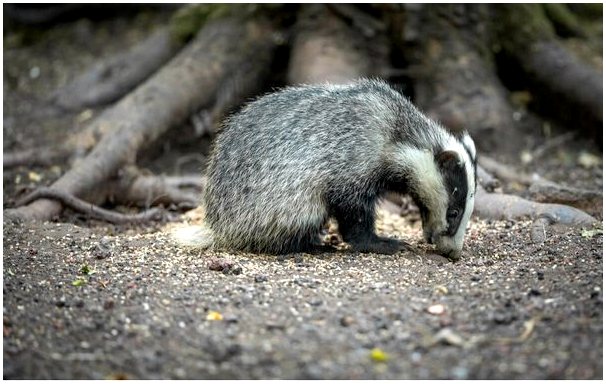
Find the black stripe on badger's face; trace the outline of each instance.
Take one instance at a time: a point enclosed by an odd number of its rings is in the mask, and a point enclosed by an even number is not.
[[[456,152],[452,151],[444,151],[436,155],[436,160],[439,169],[442,174],[445,188],[448,195],[448,200],[446,216],[447,228],[441,235],[453,237],[457,232],[461,223],[466,207],[468,191],[469,187],[464,162]]]

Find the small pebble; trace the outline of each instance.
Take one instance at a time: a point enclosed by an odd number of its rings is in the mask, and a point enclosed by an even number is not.
[[[445,307],[441,304],[436,304],[427,308],[427,312],[433,315],[440,315],[444,313],[445,311]]]
[[[343,316],[342,318],[341,316],[340,322],[341,326],[348,327],[355,323],[355,319],[351,316]]]
[[[268,281],[268,277],[265,275],[255,275],[254,278],[255,283],[259,283]]]
[[[265,324],[267,330],[283,330],[287,327],[283,324],[282,324],[271,322],[269,322]]]
[[[322,305],[323,303],[324,302],[320,299],[313,299],[307,302],[312,306],[316,307]]]
[[[60,300],[59,298],[55,304],[57,307],[61,308],[66,306],[66,301],[65,297],[61,297]]]
[[[31,68],[29,72],[29,75],[31,79],[36,79],[40,76],[40,72],[41,72],[39,67],[37,66],[35,66]]]

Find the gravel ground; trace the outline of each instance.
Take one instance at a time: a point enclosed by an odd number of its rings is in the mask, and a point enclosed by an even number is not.
[[[216,379],[309,379],[322,378],[345,379],[505,379],[602,379],[603,286],[602,235],[567,229],[551,228],[548,241],[540,245],[530,243],[529,222],[472,222],[464,258],[455,263],[421,251],[391,256],[342,252],[318,255],[295,255],[287,259],[251,254],[202,253],[175,246],[166,229],[135,229],[113,234],[105,227],[85,228],[63,223],[4,225],[4,378],[39,379],[165,378]],[[408,227],[406,238],[419,247],[420,230]]]
[[[403,238],[415,246],[415,251],[392,256],[339,252],[317,255],[298,254],[288,258],[195,251],[176,246],[169,236],[175,225],[125,228],[87,221],[69,211],[52,223],[3,224],[3,378],[8,379],[145,379],[184,378],[311,379],[315,378],[356,379],[481,379],[603,379],[603,237],[601,232],[553,226],[547,229],[547,241],[541,245],[530,242],[530,222],[472,221],[462,259],[454,263],[431,253],[431,248],[422,243],[417,213],[413,211],[404,218],[381,211],[377,229],[384,234]],[[121,19],[97,22],[78,21],[36,37],[26,32],[5,33],[4,114],[4,151],[56,142],[99,111],[86,111],[80,115],[46,116],[39,107],[47,95],[99,58],[121,50],[145,36],[137,25],[157,16],[150,15],[133,20]],[[529,169],[555,181],[591,189],[602,189],[602,153],[581,141],[571,141],[533,163]],[[62,173],[62,167],[6,169],[3,175],[3,207],[11,207],[17,196],[39,185],[48,185]],[[588,153],[599,161],[590,167],[580,167],[578,159]],[[158,160],[151,169],[173,169],[159,156],[149,156]],[[598,206],[592,214],[601,220],[603,208]],[[192,211],[185,219],[195,222],[197,213]],[[177,146],[172,146],[171,155],[179,158]],[[118,40],[107,36],[128,36]]]

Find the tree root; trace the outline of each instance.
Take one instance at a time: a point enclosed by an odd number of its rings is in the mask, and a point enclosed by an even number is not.
[[[511,167],[505,165],[491,158],[484,156],[478,156],[478,164],[488,173],[495,175],[499,179],[506,182],[515,183],[528,186],[536,182],[543,182],[547,180],[537,175],[529,175],[525,173],[516,171]]]
[[[540,231],[536,228],[542,228],[555,223],[572,226],[579,226],[592,225],[598,222],[596,219],[584,212],[575,208],[566,205],[541,203],[530,201],[520,197],[512,195],[492,193],[488,193],[480,186],[478,186],[475,202],[474,214],[479,217],[484,219],[503,220],[512,220],[531,219],[535,221],[532,231],[533,239],[539,241],[545,238],[540,236]]]
[[[594,210],[602,205],[603,201],[603,194],[598,191],[594,191],[576,188],[561,185],[547,181],[541,181],[530,184],[529,191],[530,197],[535,201],[540,202],[555,203],[568,205],[585,210]]]
[[[576,57],[571,55],[569,51],[556,42],[536,43],[528,56],[523,59],[523,68],[536,79],[536,90],[545,100],[546,105],[553,105],[549,101],[557,101],[563,103],[559,118],[568,123],[579,125],[583,128],[594,130],[599,126],[598,132],[590,132],[601,141],[602,133],[603,110],[602,97],[603,93],[602,82],[603,78],[600,73],[582,62]]]
[[[601,192],[582,189],[561,185],[547,180],[540,176],[535,174],[531,175],[516,170],[493,159],[480,155],[479,160],[478,175],[487,175],[491,178],[490,173],[494,174],[498,178],[509,183],[514,183],[529,187],[528,191],[531,198],[535,201],[542,203],[554,203],[568,205],[581,209],[594,211],[598,207],[602,205],[603,199],[603,195]],[[486,190],[491,191],[491,187],[480,181]]]
[[[51,165],[67,158],[72,154],[71,150],[64,146],[57,148],[50,148],[48,147],[31,149],[5,153],[3,155],[3,167],[8,168],[20,166],[33,166],[37,165],[44,166]]]
[[[534,94],[532,106],[560,120],[577,129],[587,130],[601,145],[603,113],[602,108],[603,78],[601,72],[584,63],[561,45],[557,39],[552,25],[545,14],[544,9],[541,4],[509,4],[492,6],[495,18],[499,20],[497,34],[505,55],[511,62],[506,63],[509,71],[515,71],[515,65],[520,73],[509,75],[513,77],[522,77],[526,80],[523,85]],[[552,108],[557,104],[559,108]]]
[[[92,68],[78,76],[71,82],[59,90],[52,96],[56,105],[67,110],[78,110],[83,108],[94,107],[111,103],[119,99],[147,78],[174,55],[182,45],[172,38],[168,27],[162,27],[136,46],[128,50],[97,64]]]
[[[376,32],[371,43],[358,29],[348,26],[344,20],[330,11],[328,6],[320,4],[307,4],[302,6],[298,16],[298,21],[295,29],[296,35],[294,40],[288,72],[288,83],[293,84],[303,84],[328,82],[335,83],[346,83],[362,77],[380,74],[388,65],[388,47],[386,37]]]
[[[491,174],[486,171],[481,165],[477,165],[477,180],[480,185],[488,192],[492,192],[501,186],[501,182]]]
[[[577,136],[577,132],[568,132],[561,135],[545,140],[545,142],[533,150],[528,161],[528,163],[538,160],[542,157],[547,153],[551,151],[555,148],[573,139]]]
[[[505,131],[509,137],[519,137],[511,131],[516,127],[513,123],[513,110],[507,99],[507,92],[496,75],[495,66],[486,31],[489,26],[486,23],[488,10],[483,5],[445,4],[406,4],[406,20],[396,28],[401,29],[400,35],[404,36],[402,52],[416,72],[413,78],[415,102],[431,117],[441,122],[452,131],[468,130],[476,140],[478,147],[485,151],[491,151],[498,148],[500,152],[512,153],[520,147],[516,140],[502,140]]]
[[[138,223],[143,223],[160,220],[165,218],[162,209],[157,208],[153,208],[137,214],[124,214],[104,209],[80,199],[69,193],[51,188],[41,187],[18,201],[16,206],[21,206],[40,199],[52,199],[61,202],[64,206],[85,214],[89,215],[94,218],[115,224]]]
[[[134,164],[138,149],[150,143],[174,125],[183,121],[194,111],[212,102],[218,88],[226,81],[240,71],[245,70],[249,76],[260,76],[269,65],[275,45],[270,37],[273,31],[269,23],[258,20],[246,22],[233,18],[209,22],[198,34],[196,38],[162,69],[94,121],[95,126],[102,127],[103,135],[93,150],[50,187],[76,196],[85,196],[115,176],[120,168],[128,164]],[[54,200],[40,199],[20,208],[5,211],[5,217],[14,220],[47,220],[59,213],[62,208],[60,203]]]
[[[192,208],[196,206],[200,197],[192,193],[183,191],[178,188],[185,184],[193,184],[192,176],[188,178],[176,177],[168,177],[152,175],[142,175],[139,170],[133,167],[128,167],[121,171],[119,179],[110,184],[107,199],[111,202],[117,204],[136,204],[142,207],[147,207],[160,204],[167,205],[174,204],[182,208]],[[201,186],[201,177],[197,177],[197,184]]]
[[[204,190],[207,181],[206,177],[198,175],[185,175],[181,176],[168,176],[162,177],[168,186],[175,188],[192,188],[200,191]]]

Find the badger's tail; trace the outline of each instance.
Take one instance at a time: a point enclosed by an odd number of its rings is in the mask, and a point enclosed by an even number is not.
[[[191,225],[174,228],[171,232],[172,239],[181,246],[199,249],[206,249],[212,247],[214,240],[214,236],[212,230],[204,223],[200,225]]]

